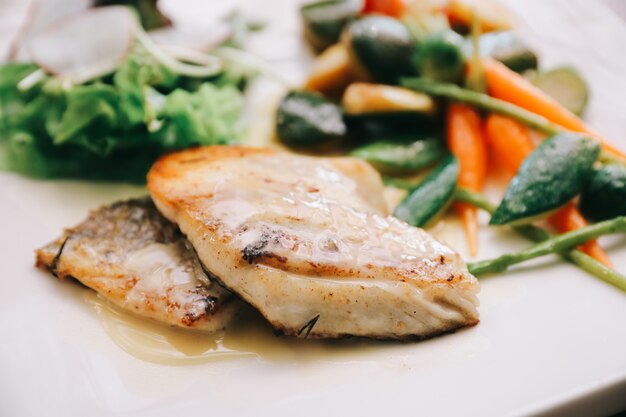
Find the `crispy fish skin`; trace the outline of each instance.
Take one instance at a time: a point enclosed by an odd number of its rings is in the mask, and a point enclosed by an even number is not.
[[[202,331],[215,331],[223,328],[233,316],[240,303],[231,293],[208,279],[193,249],[175,225],[160,215],[149,198],[124,201],[101,207],[91,212],[86,220],[74,227],[66,230],[58,239],[36,251],[36,266],[48,270],[61,280],[70,277],[95,290],[102,296],[115,304],[136,314],[175,326]]]
[[[468,271],[459,255],[423,231],[389,216],[382,195],[383,187],[380,177],[367,163],[351,158],[314,158],[253,148],[213,146],[182,151],[164,156],[153,167],[148,175],[148,188],[157,207],[165,217],[177,223],[194,247],[205,267],[226,286],[260,311],[280,333],[302,337],[333,338],[360,336],[382,339],[424,338],[478,323],[477,300],[478,282]]]

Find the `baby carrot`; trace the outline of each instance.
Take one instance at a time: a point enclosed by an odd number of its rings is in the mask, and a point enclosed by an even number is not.
[[[483,186],[487,169],[487,156],[486,145],[482,135],[480,115],[473,108],[465,105],[452,103],[448,106],[447,135],[449,149],[459,161],[460,167],[458,186],[479,192]],[[476,207],[463,203],[456,203],[455,208],[463,223],[469,250],[471,256],[476,256],[478,248],[478,230],[477,211]]]
[[[507,170],[514,175],[524,160],[534,150],[534,145],[530,137],[527,127],[520,123],[512,119],[496,114],[490,114],[486,119],[484,132],[486,140],[493,153]]]
[[[533,112],[566,129],[576,132],[588,134],[600,142],[605,150],[626,160],[626,153],[614,147],[598,134],[586,126],[584,122],[545,93],[534,86],[527,80],[497,61],[483,58],[482,62],[487,82],[488,91],[491,96],[516,105],[526,110]]]
[[[549,220],[553,227],[555,227],[559,233],[565,233],[582,228],[588,225],[588,224],[577,208],[575,204],[570,203],[549,217]],[[608,267],[613,268],[613,264],[606,253],[595,239],[587,242],[579,248],[581,250]]]
[[[499,115],[493,114],[487,117],[485,125],[485,137],[494,154],[512,174],[516,173],[523,161],[532,151],[534,146],[528,132],[527,128],[518,122]],[[573,203],[570,203],[549,217],[549,222],[561,233],[569,232],[587,226],[587,222]],[[589,240],[580,249],[595,259],[607,266],[612,267],[612,262],[596,240]]]

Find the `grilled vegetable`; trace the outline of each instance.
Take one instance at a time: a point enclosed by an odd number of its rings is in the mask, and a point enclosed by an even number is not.
[[[361,6],[361,2],[356,0],[327,0],[303,5],[300,9],[300,13],[303,24],[304,32],[305,36],[312,46],[318,50],[322,50],[337,42],[344,27],[350,20],[358,16]]]
[[[448,106],[447,137],[448,146],[451,153],[455,155],[459,162],[460,171],[457,185],[477,192],[482,190],[487,175],[488,159],[487,147],[482,130],[482,125],[480,116],[474,108],[459,103],[453,103]],[[475,207],[462,203],[455,203],[455,209],[463,223],[470,255],[475,256],[478,251],[478,222],[477,211]]]
[[[398,20],[390,17],[379,15],[370,15],[349,23],[344,40],[347,46],[354,64],[358,71],[363,75],[379,82],[388,83],[395,83],[400,76],[409,75],[414,73],[411,61],[411,56],[414,50],[415,41],[404,25]]]
[[[400,17],[404,13],[407,6],[406,2],[403,0],[365,0],[363,9],[363,13],[378,13],[387,15],[395,17]]]
[[[465,103],[473,106],[515,119],[529,126],[545,133],[552,134],[557,133],[562,130],[561,126],[551,122],[546,118],[533,112],[503,100],[492,97],[488,95],[469,90],[450,83],[442,83],[423,78],[403,78],[400,83],[405,87],[437,97],[443,97],[455,102]]]
[[[436,109],[433,99],[429,96],[404,88],[379,84],[361,83],[353,83],[346,90],[343,96],[342,105],[346,113],[352,115],[361,115],[385,113],[402,113],[409,112],[414,113],[433,114]]]
[[[333,96],[338,95],[354,80],[355,76],[351,67],[349,55],[345,45],[339,43],[329,47],[320,54],[315,61],[308,79],[305,84],[305,89],[321,92],[323,94]]]
[[[480,56],[490,57],[502,63],[514,71],[520,73],[529,70],[537,69],[538,65],[538,57],[527,45],[520,37],[513,32],[507,31],[502,32],[495,32],[484,34],[478,39]],[[465,41],[464,50],[468,56],[471,56],[473,48],[470,40]]]
[[[534,152],[527,157],[521,166],[517,174],[510,183],[502,201],[491,219],[490,224],[496,225],[528,223],[540,216],[548,213],[564,205],[581,191],[585,181],[592,171],[592,167],[599,154],[599,146],[597,142],[579,135],[567,133],[562,133],[553,136],[538,146]]]
[[[564,107],[573,113],[579,116],[583,114],[587,105],[589,93],[588,88],[584,80],[576,70],[570,67],[562,67],[543,72],[537,73],[531,78],[531,82],[537,87],[546,93]]]
[[[463,31],[468,31],[471,26],[472,16],[476,14],[483,32],[501,31],[511,29],[512,25],[511,12],[497,0],[451,0],[448,4],[446,9],[451,23],[455,29]]]
[[[570,202],[550,216],[549,215],[548,222],[560,233],[564,233],[582,228],[588,226],[588,223],[573,202]],[[590,240],[578,248],[598,261],[609,267],[615,267],[608,255],[601,246],[597,240]]]
[[[626,167],[619,164],[609,164],[596,169],[593,173],[590,181],[582,193],[580,203],[580,208],[583,214],[590,219],[597,220],[603,220],[622,215],[626,215]]]
[[[588,273],[626,292],[626,277],[613,269],[603,264],[587,254],[577,249],[572,250],[567,250],[560,253],[563,258],[569,260]],[[486,211],[491,214],[496,210],[495,206],[482,195],[465,189],[459,188],[455,194],[455,200],[471,204]],[[532,225],[525,225],[514,228],[519,234],[535,242],[541,242],[550,239],[551,235],[543,229]]]
[[[516,252],[503,255],[497,258],[467,264],[471,273],[477,275],[488,273],[492,273],[505,271],[509,266],[552,253],[558,253],[575,247],[587,241],[607,234],[622,233],[626,232],[626,217],[616,217],[616,218],[592,225],[545,240],[529,248]]]
[[[390,172],[405,172],[418,171],[431,165],[441,159],[445,151],[441,141],[437,138],[433,137],[419,140],[385,141],[378,141],[358,148],[352,152],[352,155],[366,160],[381,171]]]
[[[490,60],[483,60],[487,77],[487,82],[491,96],[479,93],[448,83],[441,83],[422,78],[405,78],[400,81],[402,86],[437,97],[443,97],[453,101],[465,103],[506,116],[510,117],[544,133],[553,134],[568,130],[574,132],[585,134],[601,143],[603,150],[609,153],[615,160],[626,161],[626,152],[620,150],[610,143],[604,138],[587,127],[582,120],[570,112],[542,91],[533,86],[525,79],[500,63]]]
[[[460,35],[450,30],[429,35],[423,39],[415,51],[413,57],[413,62],[419,74],[423,77],[439,81],[451,82],[455,82],[459,80],[463,73],[465,65],[465,57],[462,49],[463,45],[463,39]]]
[[[287,144],[299,146],[313,146],[327,143],[346,134],[346,126],[343,120],[341,109],[335,104],[316,93],[295,91],[288,94],[282,101],[277,111],[276,130],[278,137]]]
[[[429,137],[435,135],[440,136],[442,128],[442,121],[440,117],[433,117],[432,115],[413,112],[390,112],[386,113],[372,113],[364,115],[350,115],[344,112],[344,119],[348,127],[349,137],[362,144],[384,140],[394,140],[404,138],[411,139]]]
[[[485,126],[486,137],[491,149],[492,153],[513,176],[518,170],[526,157],[532,153],[534,145],[527,128],[514,120],[493,113],[487,119]],[[548,221],[562,234],[588,225],[585,220],[571,202],[549,217]],[[590,241],[580,248],[595,259],[607,265],[611,264],[610,260],[607,255],[597,241]]]
[[[520,107],[534,113],[563,128],[588,135],[601,142],[604,150],[609,152],[622,160],[626,161],[626,153],[613,146],[604,138],[589,128],[583,121],[541,90],[535,87],[527,80],[496,61],[484,59],[482,63],[485,71],[489,92],[493,97]]]
[[[485,137],[489,148],[493,156],[511,175],[515,174],[526,157],[531,154],[535,146],[531,137],[529,129],[527,127],[513,119],[496,114],[490,114],[486,119],[484,126]]]
[[[424,227],[433,221],[440,213],[442,213],[452,200],[455,192],[459,171],[459,165],[455,157],[450,154],[415,188],[407,196],[395,209],[394,215],[398,218],[414,226],[420,227]]]

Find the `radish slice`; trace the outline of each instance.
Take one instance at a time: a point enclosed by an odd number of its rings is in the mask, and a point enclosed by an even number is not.
[[[190,49],[195,51],[208,52],[219,46],[227,40],[232,34],[232,30],[229,25],[222,23],[216,26],[212,25],[212,30],[190,28],[174,26],[166,27],[153,30],[148,33],[154,42],[163,47],[167,48],[182,49],[180,48]]]
[[[21,61],[27,61],[31,59],[25,46],[28,42],[29,38],[38,32],[47,27],[55,21],[70,15],[86,10],[92,6],[93,0],[30,0],[22,3],[28,5],[28,9],[15,40],[10,58]],[[16,2],[13,0],[8,3]]]
[[[166,67],[179,74],[191,77],[210,77],[222,71],[222,60],[216,57],[204,54],[208,64],[202,64],[198,56],[203,53],[196,51],[186,50],[189,62],[198,63],[201,65],[195,65],[182,62],[174,56],[155,43],[148,34],[140,27],[136,32],[136,39],[146,50],[156,60]]]
[[[23,30],[31,16],[35,0],[23,1],[25,0],[2,0],[0,3],[0,63],[4,63],[11,59],[17,47],[17,41],[20,34]]]
[[[113,72],[131,50],[137,30],[137,24],[135,16],[128,8],[120,6],[109,6],[85,11],[56,21],[51,25],[32,36],[28,43],[28,50],[34,61],[47,72],[70,80],[75,83],[79,83]]]

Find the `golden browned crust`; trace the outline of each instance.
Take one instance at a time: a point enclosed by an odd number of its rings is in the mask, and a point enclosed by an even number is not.
[[[256,308],[283,334],[312,337],[344,337],[352,335],[380,338],[423,338],[478,322],[476,293],[479,287],[457,254],[420,230],[389,216],[376,197],[382,194],[382,184],[378,175],[369,165],[352,158],[314,158],[255,148],[214,146],[178,152],[160,159],[148,175],[148,187],[159,210],[168,218],[178,224],[194,246],[205,266],[220,278],[221,282]]]
[[[36,267],[49,271],[60,280],[69,277],[96,291],[114,304],[138,314],[172,325],[200,330],[216,330],[223,327],[235,310],[229,306],[235,304],[231,294],[216,284],[212,284],[202,270],[195,253],[175,226],[160,215],[149,199],[140,199],[115,203],[90,212],[88,218],[77,226],[66,230],[58,239],[36,251]],[[128,267],[126,262],[133,254],[152,246],[163,247],[176,254],[177,265],[171,267],[197,280],[197,284],[181,286],[167,280],[157,280],[155,284],[142,285],[142,280],[149,280],[152,265],[146,265],[147,271],[137,271]]]
[[[149,190],[153,193],[158,193],[159,189],[159,185],[163,184],[162,179],[167,178],[179,178],[185,171],[192,170],[197,166],[205,165],[218,160],[237,158],[243,158],[251,155],[264,154],[273,154],[275,151],[263,148],[256,148],[240,146],[208,146],[202,147],[191,148],[181,151],[166,154],[157,160],[149,172],[147,177]]]

